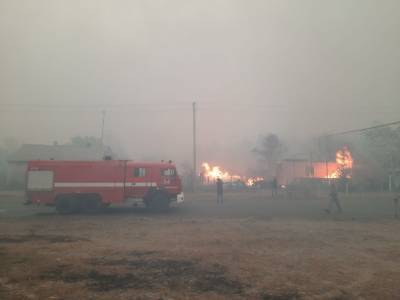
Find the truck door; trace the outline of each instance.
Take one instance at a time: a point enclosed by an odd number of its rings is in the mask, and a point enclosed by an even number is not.
[[[127,168],[126,181],[125,188],[127,197],[138,198],[143,198],[144,196],[152,185],[151,174],[151,170],[149,167],[137,165],[129,168]]]
[[[176,171],[177,170],[173,167],[166,167],[160,169],[161,184],[172,194],[173,194],[177,193],[180,188]]]

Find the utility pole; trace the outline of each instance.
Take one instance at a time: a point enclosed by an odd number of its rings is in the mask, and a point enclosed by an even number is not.
[[[391,161],[389,173],[389,185],[388,183],[389,192],[392,192],[392,187],[393,183],[392,180],[393,182],[392,176],[394,173],[394,167],[393,167],[394,165],[393,160],[394,162],[393,154],[391,157]]]
[[[196,129],[196,102],[193,102],[193,167],[192,182],[192,186],[194,192],[195,190],[197,175],[197,152]]]
[[[105,118],[106,112],[104,109],[102,112],[102,119],[101,134],[101,145],[103,148],[104,144],[104,134]]]
[[[323,157],[321,158],[325,158],[325,166],[326,176],[327,182],[330,182],[329,177],[328,160],[328,138],[329,137],[325,136],[325,148],[322,144],[322,137],[319,137],[318,140],[318,144],[320,155]]]
[[[326,138],[326,147],[325,160],[326,174],[327,182],[330,184],[329,171],[328,163],[329,155],[329,139],[327,135]]]

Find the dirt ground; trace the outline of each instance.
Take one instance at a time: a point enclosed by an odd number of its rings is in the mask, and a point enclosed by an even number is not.
[[[327,198],[315,195],[279,196],[273,199],[266,191],[226,192],[224,205],[216,205],[214,193],[208,192],[186,194],[186,202],[166,213],[150,213],[142,208],[135,208],[130,205],[110,208],[107,212],[96,215],[57,215],[52,208],[23,206],[23,198],[20,194],[4,193],[0,196],[0,299],[266,299],[400,299],[400,221],[393,218],[393,205],[390,195],[374,194],[358,194],[342,197],[343,215],[325,214]]]

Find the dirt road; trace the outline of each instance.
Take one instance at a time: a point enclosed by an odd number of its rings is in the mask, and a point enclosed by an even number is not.
[[[252,192],[227,193],[225,205],[216,205],[214,194],[205,192],[187,196],[185,203],[165,214],[152,214],[141,208],[115,207],[101,215],[81,215],[59,216],[50,208],[22,206],[22,197],[18,195],[3,195],[0,199],[0,299],[266,299],[400,299],[400,222],[392,217],[393,208],[390,197],[374,194],[353,195],[342,199],[344,215],[327,215],[323,212],[327,199],[315,196],[270,198],[268,192]]]

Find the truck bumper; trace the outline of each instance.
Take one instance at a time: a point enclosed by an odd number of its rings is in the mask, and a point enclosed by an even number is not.
[[[182,191],[181,193],[177,195],[177,203],[181,203],[184,202],[184,194]]]

